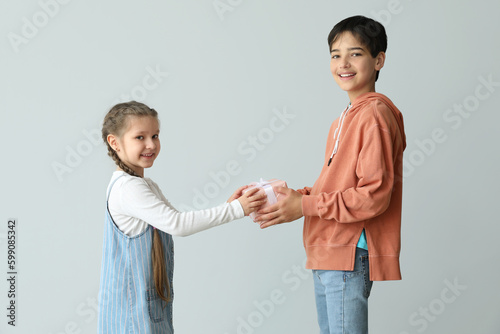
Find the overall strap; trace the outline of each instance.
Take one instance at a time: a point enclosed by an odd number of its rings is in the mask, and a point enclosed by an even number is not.
[[[109,196],[112,189],[112,188],[117,180],[123,176],[124,176],[123,174],[121,175],[114,180],[109,187],[109,188],[106,199],[107,201],[109,200]]]

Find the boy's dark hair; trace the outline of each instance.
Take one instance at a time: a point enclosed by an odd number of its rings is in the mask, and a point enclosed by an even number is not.
[[[345,32],[350,32],[367,48],[374,59],[380,52],[386,52],[387,46],[387,37],[385,29],[383,25],[373,19],[362,16],[352,16],[341,21],[334,26],[328,36],[329,51],[331,51],[332,44],[336,41],[341,34]],[[377,71],[375,81],[377,81],[379,75],[379,71]]]

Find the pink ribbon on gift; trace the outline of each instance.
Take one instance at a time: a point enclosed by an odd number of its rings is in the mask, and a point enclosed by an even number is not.
[[[277,199],[270,181],[263,180],[261,177],[259,182],[256,182],[250,183],[250,185],[262,188],[265,192],[267,196],[268,200],[270,204],[274,204],[277,203]]]

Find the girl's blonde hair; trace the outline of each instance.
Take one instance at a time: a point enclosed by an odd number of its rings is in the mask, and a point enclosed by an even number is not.
[[[132,176],[139,177],[135,172],[120,159],[116,151],[112,148],[107,139],[110,134],[121,137],[127,129],[130,117],[153,117],[158,121],[158,113],[144,104],[134,101],[122,103],[113,106],[104,119],[102,129],[102,140],[106,143],[108,150],[108,154],[114,161],[119,168]],[[168,303],[171,299],[171,295],[170,286],[167,273],[163,245],[158,230],[154,228],[153,236],[152,255],[153,277],[156,290],[160,298]]]

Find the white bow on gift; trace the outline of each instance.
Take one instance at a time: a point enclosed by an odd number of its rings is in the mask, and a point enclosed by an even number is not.
[[[266,193],[269,204],[274,204],[278,201],[270,181],[266,181],[261,178],[259,182],[254,182],[249,185],[251,185],[255,187],[259,187],[263,189]]]

